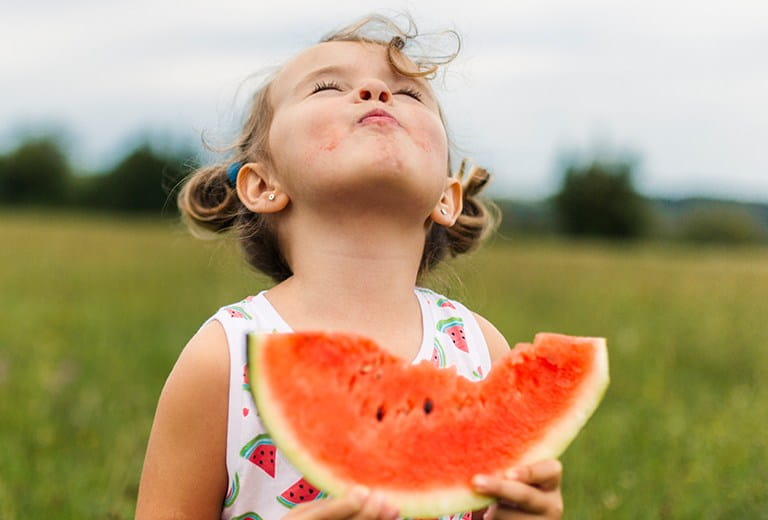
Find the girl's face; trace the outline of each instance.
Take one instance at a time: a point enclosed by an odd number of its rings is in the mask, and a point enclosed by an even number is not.
[[[435,97],[426,80],[402,76],[393,70],[387,62],[385,45],[350,42],[327,42],[312,47],[288,63],[273,81],[270,92],[274,113],[269,135],[269,147],[275,174],[283,190],[295,204],[312,205],[321,209],[334,200],[340,207],[358,204],[378,210],[397,204],[398,211],[416,212],[425,218],[439,201],[447,182],[448,156],[447,138]]]

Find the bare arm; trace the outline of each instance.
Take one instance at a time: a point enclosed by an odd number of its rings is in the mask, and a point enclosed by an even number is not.
[[[490,356],[492,363],[511,349],[507,341],[502,334],[498,331],[494,325],[480,315],[473,313],[473,314],[486,341],[489,351]]]
[[[140,483],[136,514],[136,520],[149,519],[220,518],[222,505],[227,489],[226,456],[226,437],[228,398],[229,359],[225,334],[220,324],[214,321],[202,329],[187,344],[167,380],[160,397],[150,436]]]

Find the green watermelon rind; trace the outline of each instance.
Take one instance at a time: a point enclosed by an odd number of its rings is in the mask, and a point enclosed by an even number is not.
[[[301,441],[294,436],[292,430],[284,421],[279,406],[280,400],[272,396],[269,388],[261,376],[261,359],[260,352],[264,338],[268,340],[269,334],[249,333],[248,341],[249,376],[255,401],[263,423],[283,455],[302,472],[306,480],[331,496],[342,496],[357,484],[334,472],[327,466],[310,455],[308,450],[300,450]],[[548,433],[528,450],[514,466],[518,466],[556,457],[562,454],[597,408],[607,388],[609,381],[607,348],[604,338],[573,337],[573,340],[591,342],[595,348],[595,357],[591,376],[584,381],[580,395],[574,399],[570,412],[550,427]],[[387,502],[397,506],[402,517],[419,518],[437,517],[462,511],[473,511],[485,508],[494,502],[493,498],[478,494],[466,486],[442,487],[431,491],[404,492],[384,489],[377,489]],[[536,339],[553,334],[541,333],[536,335]],[[502,471],[510,468],[498,468]]]

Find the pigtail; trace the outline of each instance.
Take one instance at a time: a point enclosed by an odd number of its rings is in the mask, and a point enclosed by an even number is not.
[[[490,201],[483,199],[479,196],[489,181],[491,176],[484,168],[473,166],[467,170],[467,161],[463,159],[456,176],[462,184],[462,211],[453,226],[447,227],[433,224],[428,232],[419,270],[420,274],[426,273],[438,264],[447,255],[454,256],[474,250],[495,230],[500,220],[500,213],[496,205]]]
[[[230,185],[227,175],[225,166],[218,165],[201,168],[190,176],[185,183],[178,196],[177,202],[183,218],[192,231],[199,236],[207,232],[218,233],[226,231],[234,226],[238,215],[243,207],[234,188]]]
[[[250,211],[241,202],[234,187],[230,183],[226,166],[212,166],[198,170],[186,182],[178,197],[178,205],[188,226],[198,237],[205,238],[230,231],[234,232],[249,264],[276,281],[284,280],[292,275],[292,271],[280,250],[279,243],[268,215],[264,215]]]
[[[498,208],[490,201],[478,197],[492,177],[486,169],[473,165],[467,172],[467,161],[463,159],[456,177],[462,182],[462,211],[454,225],[447,229],[448,242],[452,256],[468,252],[478,247],[496,228],[500,220]]]

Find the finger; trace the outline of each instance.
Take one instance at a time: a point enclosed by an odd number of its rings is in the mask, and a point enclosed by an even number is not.
[[[360,511],[354,516],[355,520],[393,520],[397,517],[398,511],[387,504],[381,494],[374,492],[366,499]]]
[[[514,508],[524,512],[535,513],[546,513],[549,508],[549,501],[546,493],[540,489],[528,484],[519,481],[484,475],[478,475],[473,480],[476,492],[495,497],[500,500],[498,509],[495,518],[499,517],[500,510],[509,509],[504,507],[504,503],[514,504]]]
[[[532,464],[516,467],[505,472],[505,477],[536,486],[546,491],[557,489],[560,485],[562,478],[562,464],[557,459],[547,459]]]
[[[542,518],[540,514],[536,514],[528,513],[518,510],[510,509],[499,509],[493,518],[493,520],[521,520],[540,519]]]
[[[360,512],[370,493],[366,488],[361,486],[355,488],[348,494],[338,498],[333,498],[322,500],[315,500],[311,502],[299,505],[291,510],[291,517],[295,520],[332,520],[349,518]]]
[[[495,514],[498,507],[496,503],[493,503],[488,507],[483,515],[483,520],[492,520],[495,518]]]
[[[486,511],[483,517],[484,520],[520,520],[541,518],[541,516],[537,514],[530,514],[515,508],[511,508],[507,506],[501,507],[494,502]]]

